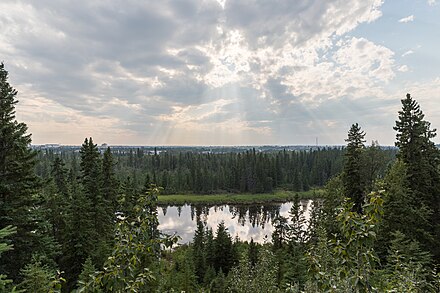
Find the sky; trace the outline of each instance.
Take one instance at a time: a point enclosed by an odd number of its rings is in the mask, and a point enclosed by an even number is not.
[[[86,137],[92,137],[97,144],[131,145],[315,145],[342,145],[352,123],[358,123],[367,134],[367,141],[377,140],[381,145],[393,145],[395,140],[394,127],[401,101],[408,92],[416,99],[433,127],[440,126],[440,0],[240,0],[138,0],[57,0],[1,0],[0,5],[0,57],[9,73],[9,83],[18,90],[17,119],[27,124],[34,144],[54,143],[80,145]]]

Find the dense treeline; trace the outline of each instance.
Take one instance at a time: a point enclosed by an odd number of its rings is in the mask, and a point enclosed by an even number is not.
[[[78,156],[55,155],[40,165],[48,171],[42,178],[34,170],[37,154],[29,148],[30,140],[25,124],[17,122],[14,115],[16,91],[9,85],[4,65],[0,63],[0,292],[300,292],[440,292],[440,275],[436,269],[440,262],[440,152],[431,140],[435,135],[416,101],[408,94],[402,102],[395,128],[396,132],[397,159],[382,173],[387,156],[376,146],[365,148],[364,131],[356,123],[349,130],[340,173],[327,181],[322,199],[315,201],[308,221],[297,197],[287,218],[278,217],[272,221],[275,228],[271,242],[260,244],[232,239],[224,224],[220,223],[215,231],[206,227],[199,217],[193,243],[176,247],[178,236],[163,235],[158,229],[157,196],[160,191],[152,182],[163,183],[159,174],[195,164],[195,172],[207,173],[208,165],[218,171],[223,166],[240,166],[239,183],[244,176],[244,191],[252,191],[271,179],[272,188],[293,183],[295,170],[302,164],[289,168],[296,159],[314,169],[313,157],[336,158],[339,151],[334,149],[311,152],[262,154],[251,151],[237,155],[185,154],[156,154],[139,156],[139,161],[149,162],[144,168],[151,176],[142,189],[135,184],[118,180],[118,173],[145,170],[140,167],[129,167],[130,154],[115,158],[109,148],[102,154],[91,138],[85,139]],[[316,160],[325,171],[315,173],[318,178],[328,171],[326,159]]]
[[[268,193],[276,189],[283,189],[297,191],[306,191],[313,187],[322,187],[330,179],[342,171],[344,154],[346,150],[342,148],[325,148],[313,150],[267,152],[257,152],[253,149],[242,153],[218,153],[214,154],[189,152],[145,152],[142,148],[112,153],[115,163],[114,170],[119,182],[126,186],[130,186],[137,192],[151,183],[161,186],[164,194],[183,193],[200,193],[200,194],[229,192],[234,193]],[[372,174],[362,174],[370,178],[383,175],[389,163],[393,160],[396,150],[392,149],[381,149],[374,143],[365,153],[363,160],[369,164],[368,170]],[[79,164],[78,153],[66,150],[55,153],[51,150],[46,150],[38,154],[37,175],[47,179],[50,175],[51,166],[56,158],[62,158],[71,169]]]

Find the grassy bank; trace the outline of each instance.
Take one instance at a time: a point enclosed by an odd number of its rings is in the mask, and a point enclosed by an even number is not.
[[[195,204],[217,205],[222,204],[252,204],[276,202],[282,202],[291,201],[297,193],[301,199],[308,199],[320,197],[322,190],[318,189],[301,192],[296,192],[280,190],[272,193],[258,194],[188,194],[166,195],[159,195],[158,200],[159,205],[172,205]]]

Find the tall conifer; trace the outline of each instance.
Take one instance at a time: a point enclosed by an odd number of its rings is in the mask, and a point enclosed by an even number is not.
[[[27,133],[27,128],[26,124],[17,122],[15,115],[15,106],[18,101],[16,99],[17,91],[8,83],[8,73],[5,69],[3,63],[0,63],[0,229],[10,225],[17,226],[17,233],[11,237],[14,249],[4,253],[0,267],[0,274],[7,273],[11,278],[16,278],[20,268],[29,262],[32,251],[32,247],[37,243],[36,234],[31,232],[36,229],[36,223],[32,221],[32,216],[30,212],[35,202],[32,196],[35,192],[39,185],[39,181],[34,171],[36,152],[30,149],[31,139],[31,135]]]
[[[364,150],[365,134],[357,123],[352,125],[348,133],[348,138],[345,140],[347,143],[345,158],[346,159],[343,172],[344,195],[352,200],[354,204],[353,208],[356,212],[361,213],[365,195],[365,184],[362,175],[362,162],[361,157]]]
[[[440,152],[432,140],[436,135],[436,129],[431,129],[430,122],[426,121],[418,103],[408,93],[405,99],[401,100],[402,104],[402,109],[398,114],[398,119],[394,128],[397,131],[395,144],[399,149],[397,156],[400,161],[404,163],[406,169],[405,186],[408,190],[410,198],[410,203],[415,211],[420,205],[425,207],[430,215],[427,222],[422,226],[423,221],[409,222],[409,225],[414,225],[410,230],[419,231],[418,235],[424,235],[422,238],[416,239],[426,246],[436,258],[438,263],[440,260],[440,174],[439,168],[440,158]],[[416,235],[406,235],[412,237]]]

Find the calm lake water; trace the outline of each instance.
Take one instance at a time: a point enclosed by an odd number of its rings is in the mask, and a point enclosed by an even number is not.
[[[243,205],[199,206],[193,206],[189,205],[179,206],[158,207],[159,225],[159,229],[163,232],[169,234],[177,233],[181,238],[179,243],[187,243],[192,241],[196,229],[197,217],[215,232],[219,223],[223,220],[229,232],[234,239],[237,235],[243,241],[250,241],[252,237],[255,242],[263,243],[266,241],[271,241],[271,236],[274,229],[272,224],[272,220],[279,216],[289,217],[289,212],[292,206],[292,202],[277,204]],[[304,210],[306,219],[308,219],[312,200],[303,200],[301,203]]]

